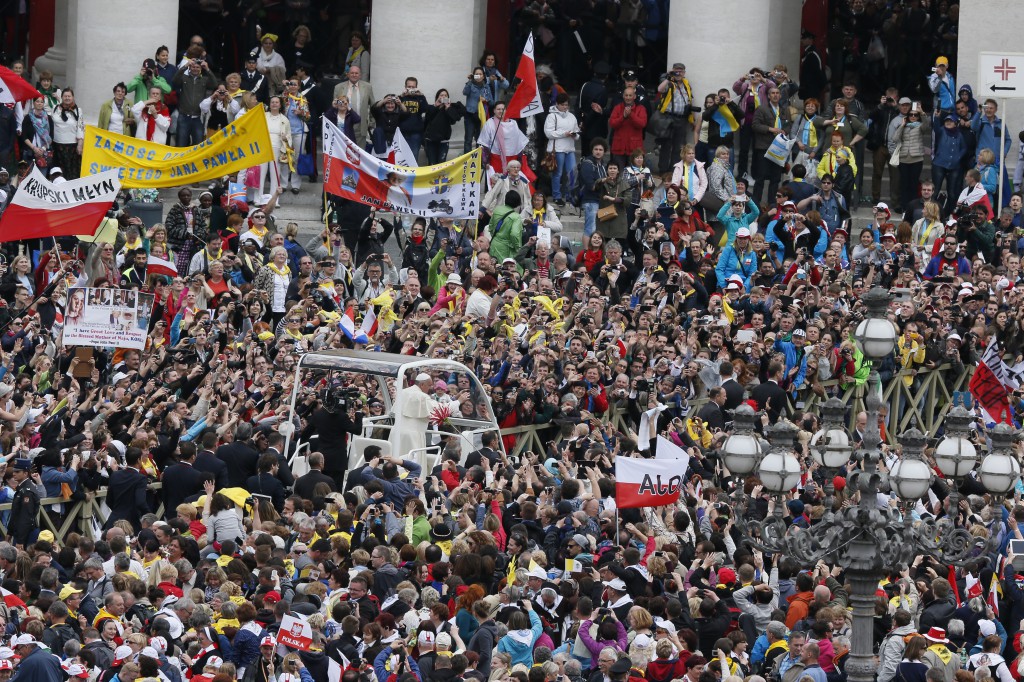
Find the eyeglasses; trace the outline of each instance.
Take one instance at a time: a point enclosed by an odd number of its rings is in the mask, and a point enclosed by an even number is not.
[[[257,214],[252,216],[253,220],[262,219],[266,219],[266,215],[261,214]]]
[[[302,320],[298,318],[290,318],[286,321],[289,323],[293,323],[297,324],[302,322]]]

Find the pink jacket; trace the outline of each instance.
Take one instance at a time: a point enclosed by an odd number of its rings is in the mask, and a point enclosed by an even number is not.
[[[707,189],[708,181],[705,169],[705,163],[698,161],[694,161],[695,169],[694,173],[696,186],[693,188],[693,202],[700,202]],[[672,184],[682,188],[687,177],[687,170],[683,161],[681,160],[673,166]],[[690,189],[686,187],[686,192]],[[687,193],[686,198],[689,198]]]
[[[753,110],[748,111],[745,100],[751,89],[749,80],[742,77],[734,82],[733,90],[738,96],[737,104],[744,113],[744,118],[741,124],[748,125],[752,122],[753,114]],[[776,84],[765,77],[758,89],[757,93],[760,105],[768,101],[768,90]]]

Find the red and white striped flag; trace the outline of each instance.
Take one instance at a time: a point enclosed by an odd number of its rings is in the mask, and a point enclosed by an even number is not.
[[[994,422],[1004,422],[1013,426],[1013,421],[1010,413],[1009,394],[1016,387],[1017,381],[1011,376],[999,352],[998,342],[993,339],[986,348],[969,383],[969,390],[971,394],[991,417]]]
[[[615,462],[616,474],[616,506],[622,508],[656,507],[669,505],[678,501],[687,463],[676,459],[643,459],[618,456]]]
[[[544,109],[539,92],[534,54],[534,40],[532,32],[527,40],[515,74],[516,79],[520,81],[506,108],[505,117],[509,119],[524,118],[543,113]]]
[[[20,597],[4,588],[0,587],[0,596],[8,608],[27,608],[25,602]]]
[[[6,242],[10,241],[61,236],[94,235],[114,202],[121,185],[116,169],[55,185],[43,176],[38,167],[34,166],[32,171],[21,184],[0,220],[0,241]]]
[[[147,274],[156,274],[165,275],[173,278],[179,276],[175,262],[149,254],[147,264]]]

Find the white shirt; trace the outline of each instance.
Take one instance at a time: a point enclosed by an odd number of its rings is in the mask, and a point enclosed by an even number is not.
[[[121,110],[116,106],[112,106],[107,130],[114,133],[123,134],[124,130],[123,124],[124,118]]]

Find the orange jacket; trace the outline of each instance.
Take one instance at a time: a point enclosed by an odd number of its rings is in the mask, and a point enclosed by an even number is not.
[[[790,629],[793,629],[799,621],[807,618],[809,611],[809,604],[814,600],[814,594],[810,591],[805,591],[787,597],[789,604],[785,625]]]

